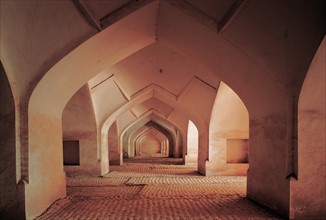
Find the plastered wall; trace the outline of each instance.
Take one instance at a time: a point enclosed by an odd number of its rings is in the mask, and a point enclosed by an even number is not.
[[[27,218],[34,218],[39,215],[51,204],[58,199],[66,197],[66,176],[63,165],[62,136],[62,118],[49,109],[46,113],[35,111],[29,113],[29,135],[34,138],[29,138],[29,164],[28,168],[30,172],[28,182],[25,186],[25,199],[26,214]]]
[[[290,184],[291,188],[290,195],[290,217],[294,219],[326,219],[326,142],[325,138],[326,130],[325,128],[326,124],[325,118],[326,112],[326,76],[325,78],[326,70],[325,62],[326,60],[326,38],[324,38],[310,66],[300,94],[298,109],[298,167],[297,176],[292,176]]]
[[[0,134],[0,207],[0,217],[6,219],[25,219],[25,206],[24,201],[25,197],[24,188],[25,183],[20,179],[20,175],[17,171],[17,166],[21,165],[19,160],[18,162],[15,156],[20,154],[19,149],[16,149],[16,140],[15,109],[14,97],[1,62],[0,65]]]
[[[68,140],[79,140],[80,166],[65,166],[65,172],[69,175],[85,175],[100,176],[100,165],[99,167],[97,152],[98,152],[97,145],[97,135],[96,124],[93,107],[92,101],[89,89],[87,83],[73,96],[67,104],[64,110],[62,118],[63,141]]]
[[[40,214],[56,200],[65,196],[65,182],[62,161],[62,113],[64,107],[76,91],[95,75],[156,42],[181,54],[185,64],[196,63],[203,68],[196,69],[195,73],[208,84],[215,75],[228,84],[244,101],[250,114],[250,168],[248,176],[248,198],[267,206],[287,217],[289,213],[290,182],[286,177],[292,174],[292,158],[293,124],[293,108],[296,104],[301,86],[312,58],[325,33],[325,2],[305,0],[296,2],[288,1],[262,1],[248,0],[224,28],[207,16],[205,10],[199,10],[195,7],[183,7],[172,1],[155,1],[147,4],[141,3],[136,9],[124,8],[119,16],[110,16],[104,26],[112,25],[99,33],[78,10],[72,1],[1,1],[1,59],[16,96],[16,124],[19,131],[16,145],[21,147],[21,167],[19,172],[26,181],[26,215],[30,218]],[[202,113],[200,107],[188,105],[188,110],[193,107],[197,121],[202,149],[200,159],[200,172],[205,173],[208,156],[208,127],[211,114],[204,113],[204,118],[196,114]],[[99,153],[102,173],[108,172],[107,148],[102,147]],[[176,72],[167,70],[176,65],[168,65],[156,81],[167,73],[174,77]],[[132,83],[128,89],[134,91],[147,84],[140,81],[136,88]],[[160,74],[161,66],[152,66],[155,73]],[[172,92],[180,91],[180,88],[169,86]],[[176,96],[168,101],[174,107]],[[161,63],[173,64],[172,60],[167,60]],[[160,93],[161,98],[166,100],[165,94]],[[176,70],[179,74],[182,68],[178,66]],[[185,108],[178,108],[183,115]],[[146,71],[144,75],[154,76]],[[199,5],[207,1],[198,1]],[[202,105],[205,110],[209,105]],[[33,201],[40,201],[37,206]],[[153,47],[155,53],[157,48]]]

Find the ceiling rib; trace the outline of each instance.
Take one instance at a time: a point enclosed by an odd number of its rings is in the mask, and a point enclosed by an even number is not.
[[[121,7],[101,18],[97,18],[92,12],[85,2],[82,0],[73,0],[73,1],[81,13],[90,24],[94,27],[100,32],[101,31],[105,28],[111,25],[132,13],[146,5],[152,2],[154,2],[154,0],[137,0],[131,1],[127,3]]]
[[[135,119],[139,119],[139,118],[135,112],[131,109],[129,109],[129,110],[135,118]]]
[[[189,81],[190,82],[186,84],[182,90],[177,96],[177,100],[179,100],[186,94],[193,84],[195,80],[197,80],[201,82],[207,86],[211,88],[216,91],[217,91],[217,88],[216,88],[205,81],[196,76],[194,77]]]
[[[215,90],[217,90],[217,88],[216,88],[212,85],[207,82],[196,76],[194,78],[202,82],[208,86]]]
[[[91,86],[91,90],[95,88],[103,83],[108,80],[112,78],[114,75],[113,74],[103,80],[92,87]]]
[[[175,7],[184,13],[193,18],[197,21],[203,24],[203,25],[216,32],[218,31],[218,22],[214,19],[200,11],[200,10],[189,3],[185,1],[178,1],[172,0],[168,0],[166,1],[170,3],[169,4]]]
[[[155,109],[152,108],[148,110],[140,115],[139,118],[144,118],[142,117],[150,116],[155,113],[155,114],[160,116],[161,117],[165,119],[167,119],[166,116],[165,116],[161,113]]]
[[[115,83],[122,94],[127,101],[130,101],[131,98],[127,91],[123,86],[122,84],[116,76],[113,78],[114,83]]]
[[[166,117],[166,119],[170,119],[171,115],[175,112],[175,109],[173,109]]]
[[[233,5],[232,5],[230,9],[225,15],[219,24],[218,33],[222,32],[233,20],[247,1],[248,0],[236,0]]]
[[[107,27],[113,24],[119,20],[136,11],[146,5],[152,2],[154,2],[154,0],[137,0],[127,3],[121,7],[116,10],[112,12],[100,19],[102,26],[103,27]]]
[[[157,89],[161,89],[159,90],[163,91],[174,99],[176,100],[176,96],[168,90],[163,87],[160,86],[154,83],[152,83],[148,85],[139,90],[132,95],[131,94],[131,99],[134,99],[138,94],[142,94],[145,91],[150,92],[154,94],[156,88]]]
[[[80,11],[83,16],[85,17],[88,22],[100,32],[102,30],[101,21],[95,17],[91,11],[89,9],[85,3],[81,0],[74,0],[74,2],[77,7]]]

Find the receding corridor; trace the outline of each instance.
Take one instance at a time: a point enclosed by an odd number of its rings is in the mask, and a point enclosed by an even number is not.
[[[326,0],[50,0],[0,0],[0,220],[53,219],[57,220],[76,219],[237,219],[326,219],[326,123]]]
[[[197,174],[194,166],[175,165],[182,161],[180,159],[160,158],[154,159],[134,159],[129,160],[122,166],[112,166],[111,172],[103,177],[82,177],[78,176],[67,178],[67,197],[56,202],[38,219],[278,219],[278,217],[269,211],[257,206],[245,198],[246,177],[242,176],[225,176],[205,177]]]

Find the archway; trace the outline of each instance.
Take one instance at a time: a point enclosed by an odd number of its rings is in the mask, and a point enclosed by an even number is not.
[[[159,15],[159,22],[164,28],[159,29],[160,41],[166,45],[176,50],[209,69],[215,72],[220,78],[224,82],[228,85],[236,92],[247,107],[250,117],[249,130],[250,128],[250,168],[248,175],[247,196],[254,201],[260,202],[278,212],[287,215],[288,206],[289,184],[284,175],[284,170],[289,159],[287,152],[290,143],[291,117],[289,113],[291,108],[287,101],[292,98],[284,96],[284,92],[283,88],[271,74],[267,69],[257,63],[255,59],[244,51],[239,49],[237,45],[231,42],[225,42],[223,36],[213,34],[215,29],[205,27],[198,22],[198,25],[194,25],[191,20],[183,19],[183,14],[171,5],[166,4],[162,4],[163,11]],[[272,186],[269,183],[268,179],[273,181]],[[274,159],[276,160],[271,159],[271,154]],[[171,14],[175,14],[172,18]]]
[[[131,149],[131,143],[130,139],[133,131],[148,123],[158,129],[169,138],[170,146],[169,156],[180,157],[181,155],[184,141],[184,137],[182,129],[179,125],[174,123],[166,118],[155,111],[151,109],[151,111],[144,115],[140,118],[126,127],[123,131],[120,136],[121,149],[123,152],[124,157],[134,157],[134,150]]]
[[[264,201],[267,197],[269,205],[284,212],[287,206],[286,197],[282,194],[288,190],[288,184],[282,172],[286,160],[285,147],[288,143],[287,131],[291,125],[287,125],[286,101],[277,83],[270,75],[249,56],[238,48],[199,23],[190,26],[193,21],[191,17],[186,16],[168,3],[163,2],[160,7],[161,12],[158,17],[159,28],[158,30],[159,40],[169,46],[174,48],[217,74],[241,96],[248,107],[251,117],[250,136],[252,149],[251,160],[256,166],[251,167],[248,196],[257,201]],[[118,24],[113,26],[106,42],[121,42],[119,38],[109,39],[113,36],[132,36],[136,33],[142,33],[131,38],[135,41],[132,47],[126,38],[123,44],[131,47],[115,48],[101,48],[102,54],[95,48],[90,48],[91,41],[86,42],[81,51],[77,49],[71,56],[76,60],[76,65],[71,65],[66,59],[59,63],[47,73],[35,90],[31,98],[29,114],[30,124],[30,156],[31,180],[40,176],[44,177],[39,183],[40,187],[31,183],[27,192],[29,200],[27,210],[30,210],[29,214],[38,213],[51,203],[53,199],[64,195],[64,181],[60,166],[54,170],[40,170],[36,167],[42,164],[42,156],[49,154],[54,155],[55,164],[60,163],[60,153],[53,149],[61,144],[54,140],[53,145],[45,150],[41,146],[45,143],[51,132],[47,130],[40,131],[39,127],[50,125],[60,130],[60,118],[63,107],[71,95],[92,76],[118,60],[153,42],[155,38],[153,32],[148,33],[146,28],[128,34],[128,28],[117,28]],[[200,164],[201,172],[205,173],[206,160],[208,159],[208,122],[198,120],[199,135],[203,137],[200,144],[204,149],[198,153],[202,154]],[[140,20],[152,21],[155,14],[144,10],[155,4],[153,3],[141,10],[145,14]],[[91,56],[96,51],[97,57],[107,58],[108,54],[116,56],[108,60],[112,63],[103,64],[101,60],[97,60]],[[31,201],[36,199],[44,200],[43,207],[31,207]],[[280,160],[276,163],[271,161],[267,163],[261,163],[261,160],[271,155]],[[262,180],[266,178],[266,173],[275,180],[272,187]],[[140,14],[136,13],[128,17],[127,27],[135,27],[139,28],[139,24],[134,24],[128,19]],[[65,82],[73,82],[68,89],[57,90]],[[49,182],[58,190],[51,195],[46,193],[51,188]],[[38,198],[35,188],[44,192],[45,198]],[[41,106],[49,100],[54,100],[55,104],[51,103],[47,107]],[[100,157],[101,164],[104,168],[108,161]],[[105,149],[101,148],[100,155],[108,155]],[[100,41],[103,35],[105,31],[95,37]],[[99,62],[95,69],[90,69],[93,63]],[[269,191],[282,192],[273,194],[270,199]],[[143,18],[149,14],[154,16],[147,20]],[[44,138],[43,142],[35,139],[40,136]],[[85,60],[80,54],[89,55]],[[36,148],[39,155],[32,153]],[[157,26],[153,21],[153,31]],[[79,69],[70,69],[77,65]],[[55,178],[55,182],[47,181]],[[232,65],[235,61],[238,65]],[[59,137],[54,135],[55,140]],[[215,60],[219,60],[218,65]],[[82,62],[88,59],[88,62]],[[276,172],[267,172],[271,170]],[[197,33],[194,37],[193,33]]]
[[[136,156],[134,153],[137,146],[135,140],[136,142],[138,138],[139,140],[139,135],[143,132],[151,128],[151,130],[155,130],[160,133],[160,136],[164,135],[166,143],[168,143],[168,147],[166,150],[172,149],[176,147],[179,143],[176,142],[177,139],[176,134],[170,133],[172,131],[166,130],[168,129],[160,125],[162,123],[156,123],[151,120],[145,123],[147,124],[142,123],[139,125],[143,124],[142,126],[137,129],[138,126],[135,127],[133,126],[128,129],[125,134],[125,139],[127,140],[128,146],[127,147],[131,154],[129,157]],[[164,154],[166,154],[166,156],[171,156],[173,155],[169,155],[169,151],[164,151]],[[162,148],[164,143],[162,141]],[[129,138],[128,136],[129,133]]]
[[[171,1],[157,3],[152,17],[142,17],[138,21],[148,22],[157,18],[161,22],[153,23],[152,35],[144,35],[150,41],[159,40],[170,35],[170,40],[166,38],[162,40],[175,46],[189,56],[195,62],[201,63],[211,70],[222,69],[216,72],[245,102],[250,113],[251,159],[252,164],[248,186],[251,190],[249,196],[259,202],[267,205],[287,216],[289,206],[287,202],[289,194],[288,181],[283,178],[292,174],[292,136],[293,119],[292,114],[299,93],[299,89],[306,73],[306,69],[317,45],[325,33],[324,13],[325,5],[323,1],[303,1],[297,4],[286,1],[279,1],[268,4],[262,1],[245,1],[240,10],[225,23],[218,24],[195,7],[186,7],[181,3],[176,4]],[[59,1],[45,2],[1,1],[1,8],[1,42],[2,48],[1,59],[7,71],[9,81],[14,82],[17,89],[17,119],[18,128],[21,132],[17,137],[22,149],[21,173],[23,179],[30,182],[28,188],[37,181],[52,182],[50,177],[38,179],[33,170],[38,168],[34,163],[43,157],[50,158],[47,151],[41,150],[50,142],[49,148],[57,145],[58,141],[53,142],[46,134],[50,129],[35,135],[31,139],[39,137],[45,141],[28,140],[28,132],[34,132],[41,125],[47,126],[47,122],[41,123],[42,117],[47,119],[46,111],[36,111],[32,119],[27,113],[29,107],[35,110],[35,106],[28,106],[31,94],[37,84],[52,66],[83,40],[96,33],[96,29],[90,29],[80,16],[71,1]],[[77,90],[82,84],[74,84],[78,75],[82,78],[86,75],[76,67],[88,60],[79,55],[80,61],[68,66],[79,74],[62,71],[57,72],[52,83],[42,83],[44,88],[39,94],[44,94],[44,98],[34,101],[46,106],[49,99],[56,104],[50,104],[55,109],[58,97],[54,96],[55,90],[60,90],[63,83]],[[47,195],[51,187],[39,187],[44,197],[32,196],[47,207],[59,195],[54,192]],[[81,54],[88,55],[95,51],[99,52],[98,62],[102,63],[101,49],[106,50],[107,42],[115,44],[120,42],[112,40],[101,44],[91,52],[86,50]],[[116,21],[125,15],[117,14],[104,23],[116,25]],[[131,52],[127,50],[108,50],[110,54]],[[119,35],[135,37],[135,33],[123,32]],[[49,120],[56,131],[60,125]],[[144,41],[137,37],[139,47]],[[47,89],[52,90],[52,95],[46,95]],[[27,198],[32,193],[36,191],[26,191]],[[130,10],[138,9],[147,4],[143,4]],[[52,188],[62,185],[54,182]],[[31,18],[37,18],[38,22],[32,22]],[[133,29],[136,25],[130,25],[127,29]],[[28,119],[33,126],[29,130]],[[52,120],[61,120],[58,115]],[[64,90],[69,97],[73,94]],[[60,139],[55,132],[55,140]],[[55,82],[56,76],[61,83]],[[12,13],[17,15],[13,20]],[[272,184],[265,179],[273,180]],[[200,24],[205,28],[197,28]],[[45,165],[41,161],[38,165]],[[280,161],[275,163],[274,158]],[[35,171],[40,174],[47,173]],[[202,52],[198,52],[202,46]],[[270,86],[265,82],[271,82]],[[30,207],[26,207],[29,213]],[[173,40],[174,35],[178,38]],[[128,44],[123,44],[128,48]]]
[[[154,97],[163,102],[175,108],[177,112],[182,112],[186,117],[191,119],[195,123],[197,128],[199,132],[199,144],[200,148],[198,160],[198,170],[201,174],[205,175],[206,169],[206,162],[208,158],[208,123],[204,123],[210,118],[206,116],[208,112],[210,116],[210,111],[209,107],[211,103],[204,103],[201,107],[205,106],[205,108],[201,108],[201,113],[205,115],[204,118],[194,112],[189,106],[198,106],[193,102],[189,102],[194,93],[197,94],[198,99],[202,99],[201,98],[197,90],[202,91],[201,88],[205,91],[207,96],[211,99],[215,92],[212,88],[207,87],[204,83],[197,79],[193,79],[187,86],[187,90],[179,96],[187,98],[182,102],[178,102],[179,97],[177,97],[164,89],[154,84],[148,86],[134,95],[132,99],[126,104],[122,106],[109,117],[103,124],[101,131],[101,152],[107,152],[107,130],[110,126],[120,115],[128,110],[133,106],[135,106],[153,97]],[[106,165],[102,169],[102,173],[106,173],[108,171]],[[190,93],[186,92],[190,91]]]
[[[30,98],[28,118],[29,118],[29,151],[28,155],[29,167],[29,183],[26,187],[26,215],[31,218],[41,213],[51,204],[57,199],[66,196],[65,181],[65,175],[63,171],[62,148],[62,131],[61,118],[64,107],[73,94],[92,77],[99,73],[104,69],[142,48],[154,42],[155,38],[154,32],[155,28],[155,21],[157,2],[155,2],[146,6],[111,26],[81,45],[65,57],[48,71],[34,90]],[[108,159],[100,156],[98,159],[101,164],[102,170],[107,170]],[[101,41],[112,42],[117,42],[105,46],[101,45]],[[108,151],[103,151],[98,155],[108,155]],[[139,23],[138,20],[145,21]],[[39,201],[36,205],[34,201]]]
[[[139,156],[153,157],[166,156],[167,151],[164,151],[164,144],[169,141],[168,140],[166,136],[165,136],[160,132],[154,128],[148,126],[144,126],[136,131],[135,130],[136,135],[134,140],[130,140],[135,149],[135,153],[136,157]]]
[[[164,144],[163,149],[164,154],[168,157],[177,157],[177,152],[181,151],[179,150],[180,142],[182,142],[178,136],[178,132],[177,128],[174,128],[175,134],[176,135],[173,135],[166,129],[158,123],[155,122],[155,118],[154,116],[154,120],[151,121],[145,124],[154,128],[160,132],[167,138],[165,142],[162,144]]]
[[[185,163],[186,165],[191,164],[197,164],[198,162],[198,152],[199,148],[198,143],[199,136],[198,134],[198,130],[194,123],[193,123],[190,119],[188,123],[187,142],[187,151]]]

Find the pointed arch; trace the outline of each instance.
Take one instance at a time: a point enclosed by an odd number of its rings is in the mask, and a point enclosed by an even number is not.
[[[133,53],[155,42],[155,22],[158,4],[155,2],[147,5],[115,23],[82,44],[71,52],[51,68],[40,81],[34,90],[29,101],[28,116],[28,175],[29,183],[26,187],[26,214],[30,219],[41,213],[58,198],[62,198],[66,196],[66,186],[65,175],[63,171],[62,148],[62,129],[61,118],[64,107],[75,92],[94,76]],[[109,160],[102,158],[101,163],[102,169],[104,170],[103,166],[107,166]],[[111,42],[110,45],[103,42]],[[36,206],[35,201],[39,201]]]

